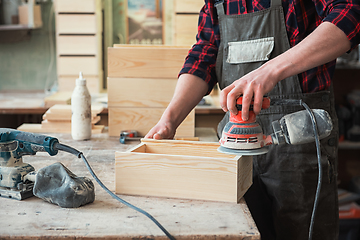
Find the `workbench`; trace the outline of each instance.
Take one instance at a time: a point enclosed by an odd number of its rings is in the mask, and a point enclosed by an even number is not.
[[[46,153],[38,153],[34,156],[23,156],[23,161],[33,165],[37,170],[57,162],[61,162],[74,173],[78,176],[87,176],[94,182],[96,198],[94,202],[78,208],[63,208],[34,197],[20,201],[0,197],[0,239],[167,239],[163,233],[152,221],[142,214],[118,202],[102,189],[91,176],[82,160],[70,154],[61,151],[55,156],[50,156]],[[242,239],[253,240],[260,239],[259,233],[244,200],[237,204],[232,203],[150,197],[142,196],[131,196],[119,195],[125,200],[149,213],[154,217],[177,239]],[[125,151],[140,142],[131,141],[126,144],[120,144],[118,138],[109,136],[105,133],[93,135],[90,141],[72,141],[70,134],[53,134],[48,135],[58,138],[61,143],[71,146],[83,152],[96,174],[112,192],[115,188],[115,172],[114,167],[115,151]]]

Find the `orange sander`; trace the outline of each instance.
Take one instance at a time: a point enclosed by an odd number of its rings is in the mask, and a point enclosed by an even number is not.
[[[264,135],[261,126],[256,121],[256,116],[253,110],[253,100],[251,103],[249,111],[249,118],[246,122],[242,120],[242,96],[237,101],[238,114],[235,115],[230,112],[230,117],[229,121],[225,126],[223,130],[218,151],[226,154],[243,155],[258,155],[268,153],[268,146],[275,144],[279,145],[284,143],[296,145],[315,141],[314,121],[318,131],[319,139],[322,139],[330,135],[333,127],[330,115],[325,110],[319,109],[309,109],[305,103],[300,100],[284,99],[275,99],[270,101],[270,98],[266,97],[263,98],[262,109],[266,109],[273,105],[296,105],[303,106],[308,109],[286,115],[279,120],[272,122],[274,133],[268,136]]]

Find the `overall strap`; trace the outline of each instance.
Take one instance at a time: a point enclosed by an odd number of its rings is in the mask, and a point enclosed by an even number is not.
[[[224,0],[215,0],[215,2],[214,6],[216,7],[218,16],[221,16],[225,14],[224,9],[224,5],[223,7]]]
[[[271,2],[271,7],[283,6],[282,5],[282,0],[270,0]]]

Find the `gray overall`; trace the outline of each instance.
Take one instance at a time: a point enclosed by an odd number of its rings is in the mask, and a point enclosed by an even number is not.
[[[286,240],[307,239],[318,179],[318,167],[315,143],[299,145],[288,145],[272,146],[267,154],[254,157],[253,184],[245,195],[245,199],[262,236],[262,240],[275,239]],[[222,89],[249,72],[257,68],[269,59],[273,58],[287,50],[289,46],[281,0],[272,0],[270,8],[261,11],[239,15],[225,15],[223,1],[219,1],[216,5],[219,20],[221,41],[216,64],[216,71],[220,88]],[[273,99],[301,99],[312,108],[324,109],[330,113],[334,125],[334,129],[331,135],[321,141],[323,177],[322,187],[315,222],[313,240],[333,240],[338,239],[338,226],[337,173],[337,159],[338,127],[334,104],[334,99],[332,91],[323,91],[315,93],[302,93],[298,76],[293,76],[279,82],[271,92],[266,95]],[[266,135],[272,133],[271,123],[286,114],[304,109],[298,106],[282,106],[272,106],[259,114],[257,120],[262,127]],[[219,125],[218,132],[220,137],[222,129],[228,120],[227,115]]]

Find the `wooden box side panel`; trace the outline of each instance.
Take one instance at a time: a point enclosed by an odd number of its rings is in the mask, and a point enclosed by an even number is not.
[[[117,108],[113,107],[108,109],[109,119],[109,135],[119,137],[121,131],[126,130],[136,130],[140,136],[144,136],[148,133],[151,128],[155,126],[164,112],[165,108],[135,108],[131,107]],[[194,109],[186,118],[182,123],[177,130],[176,137],[194,137],[195,131],[195,114]]]
[[[121,194],[152,196],[207,200],[215,201],[238,202],[237,186],[238,172],[238,161],[226,159],[211,158],[169,155],[161,154],[152,154],[121,152],[116,152],[115,160],[116,186],[116,193]]]
[[[143,78],[108,78],[108,106],[111,107],[167,107],[172,98],[177,82],[177,78],[169,79]]]
[[[237,194],[238,203],[240,200],[253,183],[253,157],[251,156],[241,156],[241,158],[238,163],[238,175]]]
[[[108,48],[108,77],[122,77],[145,78],[176,78],[181,69],[189,50],[188,48],[161,48],[157,47],[153,48],[137,47],[125,47]]]
[[[218,152],[217,149],[220,145],[218,142],[212,142],[190,141],[164,140],[143,139],[141,141],[146,144],[146,153],[164,154],[175,155],[193,156],[204,157],[235,159],[239,159],[240,157],[235,155],[231,155]]]
[[[130,149],[125,152],[133,152],[142,153],[146,153],[146,144],[144,143],[139,143],[141,144],[137,145]]]

